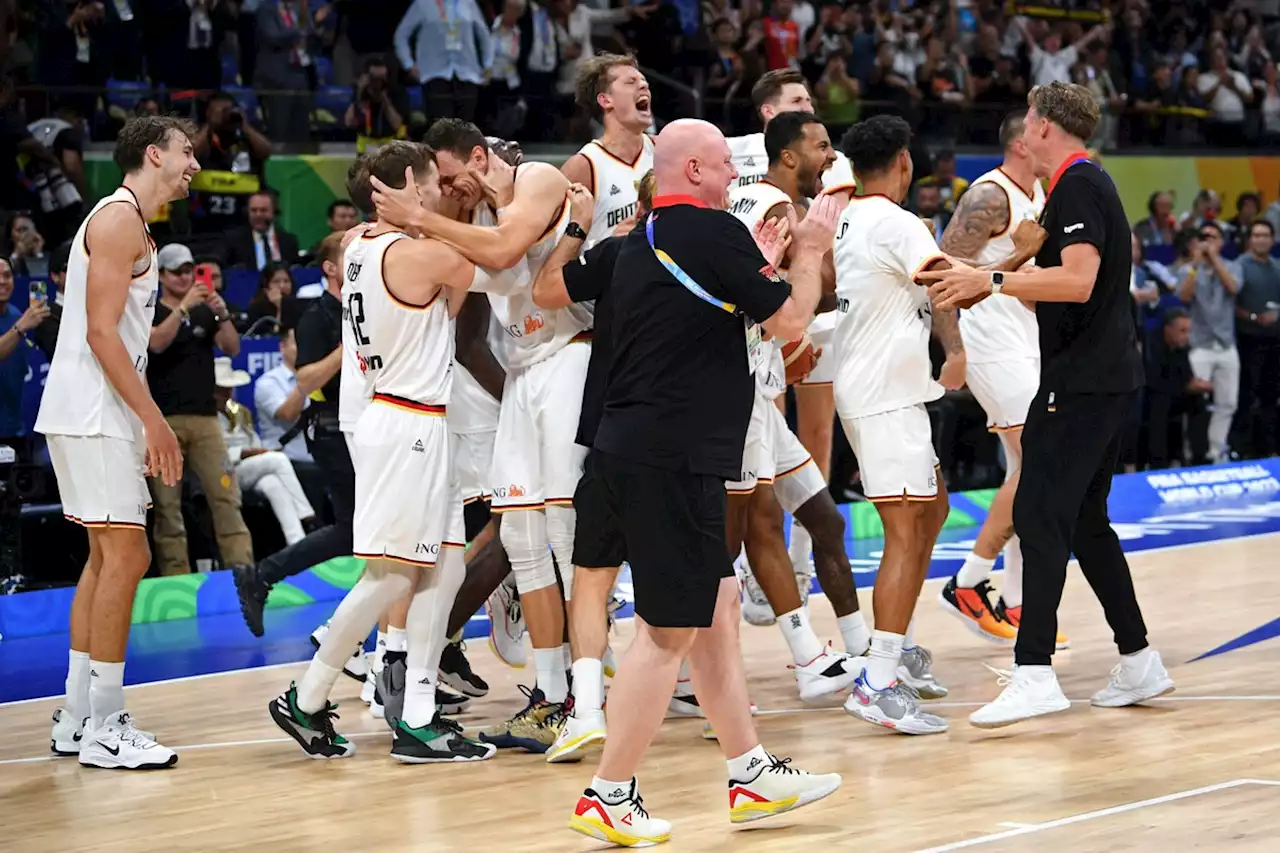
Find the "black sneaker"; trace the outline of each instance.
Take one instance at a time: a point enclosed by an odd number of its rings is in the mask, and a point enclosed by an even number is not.
[[[485,760],[493,756],[497,751],[495,746],[476,742],[464,737],[462,726],[446,718],[438,711],[429,725],[419,728],[411,728],[402,721],[395,729],[391,757],[403,763],[415,764],[428,763],[442,763]]]
[[[262,581],[256,566],[244,565],[233,565],[231,569],[240,604],[242,615],[248,628],[255,637],[262,637],[264,633],[264,607],[271,588]]]
[[[355,753],[355,745],[334,731],[333,722],[339,716],[334,712],[338,705],[330,703],[323,709],[310,714],[298,708],[296,684],[291,683],[289,690],[272,701],[269,706],[270,716],[279,728],[295,740],[309,757],[317,759],[346,758]]]
[[[442,653],[439,669],[439,678],[442,683],[467,696],[476,698],[486,696],[489,690],[488,683],[474,673],[464,653],[466,647],[460,642],[447,644]]]
[[[436,704],[441,713],[447,715],[454,715],[459,714],[466,710],[472,700],[468,697],[456,694],[437,685],[436,692]]]
[[[376,691],[384,708],[384,720],[394,733],[397,727],[403,712],[407,671],[407,652],[384,652],[383,669],[378,675]]]

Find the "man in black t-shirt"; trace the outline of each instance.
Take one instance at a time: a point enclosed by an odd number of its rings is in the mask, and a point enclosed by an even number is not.
[[[152,396],[177,438],[188,467],[195,473],[207,498],[222,561],[227,567],[253,563],[251,538],[240,511],[241,498],[218,419],[214,391],[214,347],[232,358],[240,351],[240,339],[221,297],[194,282],[194,260],[187,246],[170,243],[157,255],[161,288],[150,338],[147,377]],[[190,573],[186,535],[181,506],[182,483],[167,487],[158,476],[149,481],[155,508],[155,546],[162,575]]]
[[[1055,647],[1057,612],[1072,551],[1103,608],[1122,658],[1108,685],[1091,698],[1097,707],[1134,705],[1173,690],[1173,684],[1157,652],[1151,649],[1123,550],[1109,522],[1106,503],[1135,395],[1143,383],[1143,370],[1130,311],[1131,234],[1118,193],[1110,177],[1086,155],[1084,141],[1094,135],[1100,111],[1088,89],[1074,84],[1054,83],[1031,90],[1023,137],[1039,177],[1049,178],[1047,202],[1041,221],[1048,235],[1036,259],[1036,269],[1015,273],[991,273],[955,263],[951,271],[921,276],[937,280],[930,290],[938,307],[967,306],[990,294],[1002,293],[1036,303],[1041,355],[1041,382],[1025,423],[1023,469],[1014,507],[1014,523],[1024,554],[1024,598],[1012,681],[997,700],[972,714],[969,722],[978,727],[995,727],[1070,708],[1050,664]]]
[[[841,783],[837,775],[816,776],[789,768],[761,747],[750,714],[738,640],[739,592],[725,543],[725,482],[738,478],[754,394],[753,365],[762,354],[760,332],[797,341],[811,321],[821,290],[821,260],[834,234],[835,202],[823,198],[794,229],[789,285],[782,283],[746,228],[726,211],[728,187],[737,177],[724,136],[706,121],[680,120],[667,125],[657,139],[653,165],[659,193],[647,228],[639,227],[620,240],[609,286],[611,348],[593,463],[601,482],[600,498],[617,519],[634,579],[637,634],[621,661],[611,689],[610,733],[596,777],[579,801],[569,826],[584,834],[630,845],[667,841],[671,824],[650,816],[641,805],[634,771],[661,722],[682,661],[688,655],[701,704],[728,760],[731,820],[741,821],[813,801],[834,792]]]

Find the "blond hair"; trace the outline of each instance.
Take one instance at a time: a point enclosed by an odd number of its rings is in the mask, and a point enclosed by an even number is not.
[[[1082,85],[1060,82],[1055,82],[1045,85],[1038,85],[1032,88],[1028,95],[1027,104],[1036,110],[1038,116],[1057,125],[1070,135],[1084,141],[1093,136],[1101,118],[1100,107],[1089,90]]]
[[[575,101],[578,106],[588,111],[591,116],[598,120],[603,118],[603,110],[598,102],[598,96],[603,93],[607,93],[612,82],[612,71],[619,67],[639,68],[634,56],[609,53],[602,53],[581,62],[575,80]]]

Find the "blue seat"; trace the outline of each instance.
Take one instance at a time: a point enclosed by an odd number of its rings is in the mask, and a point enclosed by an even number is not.
[[[331,128],[341,125],[346,111],[352,102],[354,96],[353,87],[326,85],[317,88],[314,94],[314,105],[313,118],[316,125],[322,128]]]
[[[226,86],[236,86],[240,84],[240,79],[238,65],[235,55],[230,53],[224,53],[220,56],[221,76],[221,85]]]
[[[151,94],[152,89],[149,83],[132,81],[123,81],[108,79],[106,83],[105,100],[107,113],[114,119],[123,121],[133,114],[140,101]]]
[[[416,124],[420,125],[426,123],[425,104],[421,86],[414,84],[409,84],[407,88],[408,101],[410,109],[410,115],[409,120],[411,124]]]
[[[314,58],[317,86],[326,86],[332,84],[333,80],[333,69],[332,62],[328,57],[318,56]]]

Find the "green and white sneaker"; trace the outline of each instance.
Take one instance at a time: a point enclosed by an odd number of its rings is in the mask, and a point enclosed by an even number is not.
[[[430,724],[419,728],[411,728],[402,719],[395,728],[391,758],[407,764],[444,763],[485,760],[493,756],[497,750],[495,746],[470,740],[463,736],[463,728],[459,723],[445,717],[438,710]]]
[[[333,720],[339,717],[334,711],[339,706],[330,702],[325,708],[310,714],[297,707],[297,684],[291,683],[289,690],[272,701],[269,706],[270,715],[277,726],[297,742],[305,754],[314,759],[331,759],[348,757],[355,753],[355,745],[334,731]]]

